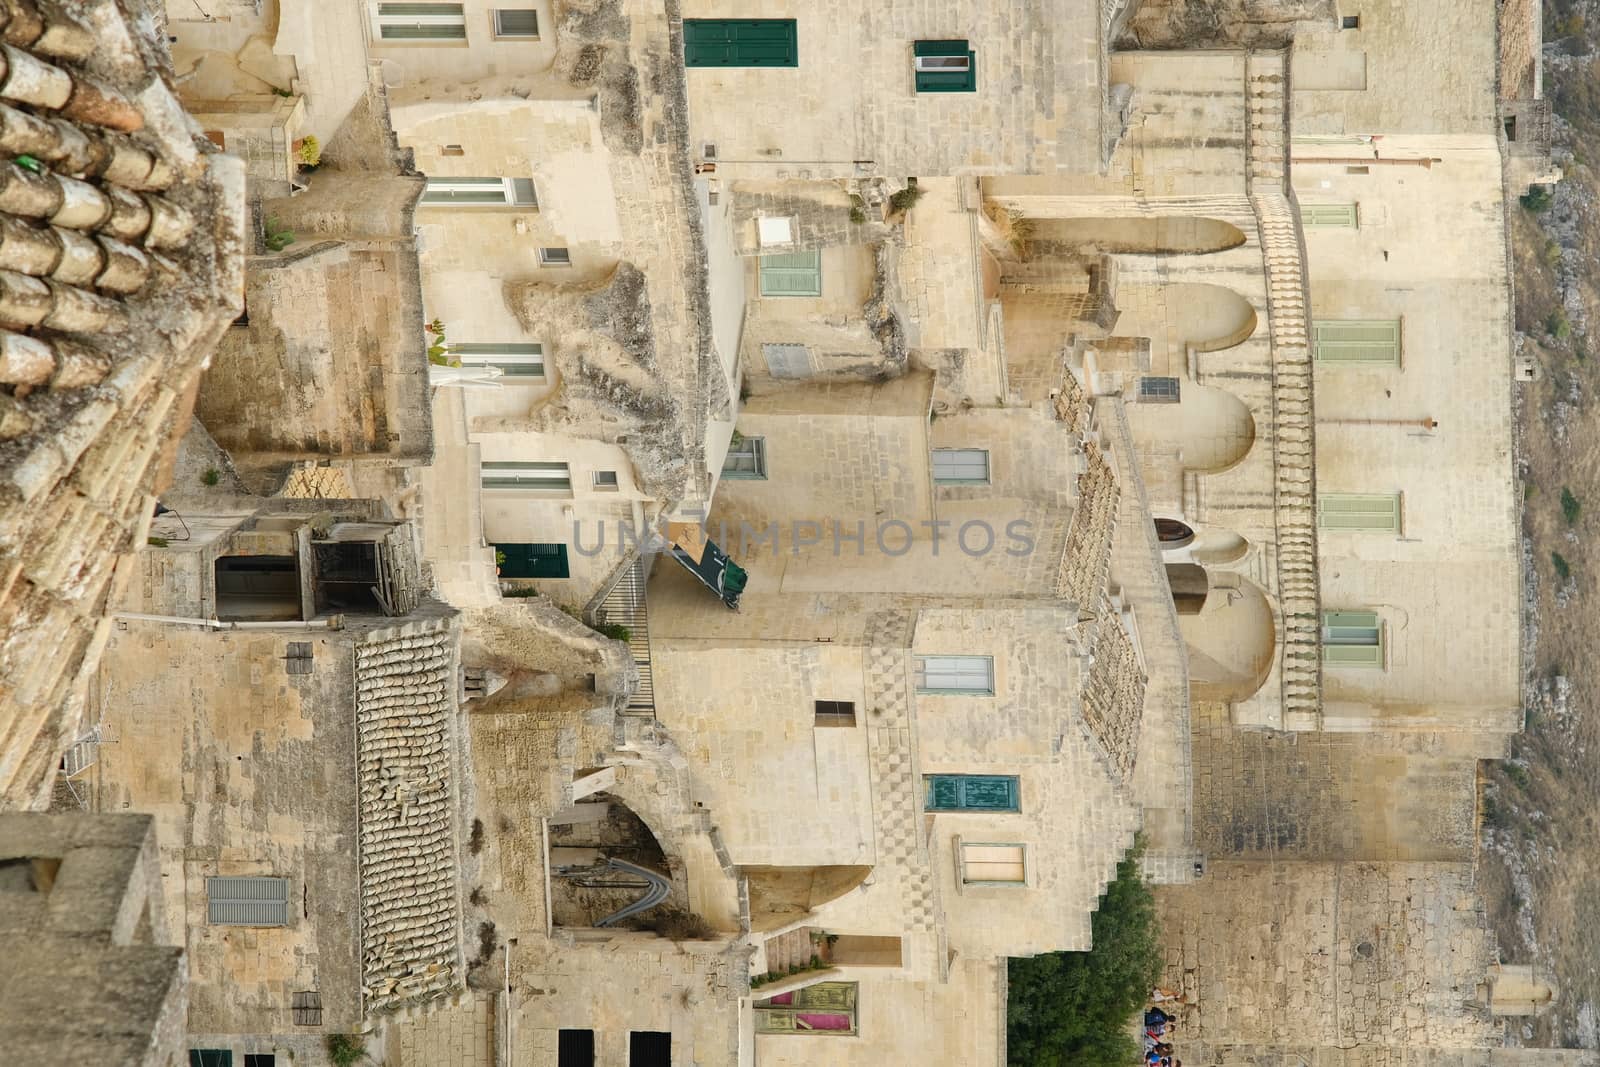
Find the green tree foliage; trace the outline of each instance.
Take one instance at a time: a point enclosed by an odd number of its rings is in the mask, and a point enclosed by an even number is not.
[[[1118,867],[1116,880],[1109,886],[1092,921],[1093,948],[1087,952],[1061,952],[1010,960],[1007,1035],[1009,1064],[1030,1067],[1122,1067],[1139,1062],[1141,1051],[1133,1026],[1161,972],[1160,933],[1151,893],[1138,874],[1140,846],[1136,846]]]

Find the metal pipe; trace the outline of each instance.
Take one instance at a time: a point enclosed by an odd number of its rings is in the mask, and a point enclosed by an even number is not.
[[[1371,157],[1291,157],[1291,164],[1330,164],[1363,165],[1375,164],[1380,165],[1419,166],[1429,170],[1434,163],[1444,162],[1440,157],[1429,157],[1409,159],[1401,158],[1382,158],[1373,156]]]
[[[1419,419],[1362,419],[1340,418],[1319,418],[1316,423],[1328,425],[1384,426],[1407,427],[1419,427],[1431,431],[1438,428],[1439,423],[1430,417],[1426,417]]]
[[[334,615],[322,620],[305,621],[299,620],[271,621],[224,621],[214,618],[210,619],[124,612],[113,613],[113,618],[124,620],[157,622],[178,625],[194,625],[219,630],[259,630],[272,629],[343,630],[343,615]]]

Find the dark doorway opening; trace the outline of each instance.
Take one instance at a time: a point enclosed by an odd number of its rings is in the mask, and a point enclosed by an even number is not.
[[[315,565],[315,607],[318,614],[346,611],[356,613],[380,613],[383,609],[374,590],[379,585],[377,544],[370,542],[319,542],[313,545]]]
[[[297,620],[302,617],[298,563],[294,556],[226,556],[217,559],[215,566],[216,616],[223,621],[264,621]]]
[[[633,1031],[630,1035],[629,1060],[630,1067],[671,1067],[671,1032]]]
[[[595,1056],[594,1030],[560,1029],[558,1041],[558,1067],[593,1067]]]

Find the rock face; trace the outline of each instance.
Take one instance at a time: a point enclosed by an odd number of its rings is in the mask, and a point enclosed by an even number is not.
[[[4,7],[7,76],[0,94],[0,150],[9,161],[0,167],[0,679],[0,809],[42,804],[48,778],[75,725],[68,710],[97,661],[118,563],[146,538],[156,488],[184,427],[201,367],[242,304],[244,170],[238,159],[199,151],[197,132],[160,75],[166,60],[112,4],[91,4],[69,19],[53,4],[39,17],[28,4]]]
[[[1118,48],[1164,49],[1222,47],[1279,48],[1288,46],[1300,22],[1331,22],[1337,16],[1332,0],[1146,0],[1128,22],[1126,30],[1117,43]]]
[[[564,385],[555,400],[514,427],[623,443],[634,465],[636,476],[647,493],[668,499],[679,495],[687,470],[688,414],[660,370],[651,295],[645,273],[625,260],[599,285],[518,284],[509,287],[506,298],[530,336],[561,336],[564,340],[548,355]]]

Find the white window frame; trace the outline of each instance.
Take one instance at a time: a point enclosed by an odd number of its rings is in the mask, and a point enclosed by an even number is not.
[[[538,209],[537,189],[530,178],[478,176],[437,176],[429,177],[419,206],[427,208],[485,208],[492,209],[508,207]],[[490,201],[477,201],[427,200],[430,192],[461,192],[493,189],[497,183],[500,191],[500,199]],[[527,193],[526,199],[519,198],[518,183],[523,183]]]
[[[731,442],[720,475],[722,479],[749,480],[766,480],[768,476],[766,455],[763,436],[752,436],[744,435],[737,443]],[[748,471],[742,470],[729,471],[728,464],[737,456],[748,456],[753,469]]]
[[[568,463],[553,461],[529,461],[523,462],[485,461],[480,464],[480,485],[483,492],[549,492],[571,496],[571,473]],[[489,485],[485,482],[491,477],[498,481],[514,481],[513,485]]]
[[[1028,845],[1023,842],[968,841],[958,836],[953,839],[957,867],[957,889],[990,887],[1007,888],[1026,888],[1030,883],[1032,873]],[[968,861],[965,850],[969,848],[1013,848],[1019,851],[1023,877],[1019,880],[969,879],[967,872]]]
[[[942,695],[993,696],[995,691],[994,657],[985,655],[968,655],[932,654],[914,656],[914,685],[919,694]],[[983,684],[972,684],[981,679]]]
[[[539,264],[544,267],[566,268],[572,266],[570,246],[541,246],[538,250]]]
[[[992,468],[989,449],[976,448],[937,448],[932,450],[931,467],[934,484],[943,486],[982,485],[991,484]],[[952,462],[958,467],[976,466],[975,464],[962,462],[963,457],[982,456],[982,477],[950,473]],[[941,458],[945,461],[946,474],[940,474]]]
[[[371,8],[372,20],[371,25],[374,42],[380,45],[409,44],[466,43],[466,25],[465,6],[462,2],[445,5],[417,0],[375,0]],[[459,27],[462,32],[458,35],[431,37],[386,37],[382,31],[386,25],[413,27]],[[384,13],[383,7],[402,7],[421,8],[430,6],[451,6],[457,10],[453,13]]]
[[[466,342],[449,344],[447,352],[464,366],[497,366],[509,377],[544,380],[547,375],[542,344],[518,342],[494,343]]]
[[[592,474],[592,486],[596,491],[607,492],[619,491],[620,485],[619,472],[615,470],[594,470]],[[608,480],[605,476],[609,476]]]
[[[538,25],[538,13],[536,8],[528,7],[524,8],[493,8],[493,23],[494,35],[495,39],[536,41],[540,39],[540,33]],[[533,16],[535,27],[533,33],[508,32],[502,27],[501,13],[510,11],[525,12]]]
[[[971,57],[967,55],[927,55],[929,56],[914,56],[914,70],[919,73],[968,73],[971,69]]]

